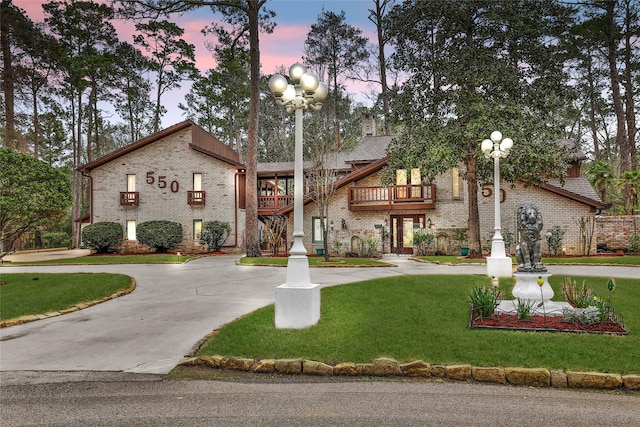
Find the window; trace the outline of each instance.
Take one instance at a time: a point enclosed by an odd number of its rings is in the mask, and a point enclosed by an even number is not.
[[[133,241],[137,240],[136,235],[136,221],[134,220],[128,220],[126,229],[127,235],[127,239]]]
[[[193,220],[193,236],[194,240],[200,240],[201,238],[203,222],[201,219],[197,219]]]
[[[323,224],[322,222],[323,218],[317,217],[312,217],[312,243],[324,243],[323,228]],[[324,220],[326,226],[326,217]]]
[[[457,167],[453,167],[455,168],[452,168],[452,198],[455,199],[460,199],[460,180],[459,171]]]
[[[193,176],[193,190],[196,191],[202,191],[202,173],[194,173]]]
[[[127,192],[135,192],[136,190],[136,175],[134,174],[127,174]]]

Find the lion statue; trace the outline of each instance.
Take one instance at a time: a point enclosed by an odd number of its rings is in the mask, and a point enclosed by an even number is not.
[[[525,203],[517,209],[517,224],[520,241],[516,247],[516,257],[519,265],[517,270],[521,272],[543,272],[547,270],[541,261],[541,231],[543,227],[543,223],[542,216],[537,207],[532,203]]]

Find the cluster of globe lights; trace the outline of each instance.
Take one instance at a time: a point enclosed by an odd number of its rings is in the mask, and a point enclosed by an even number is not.
[[[275,74],[269,79],[268,86],[275,97],[278,105],[284,106],[287,112],[291,113],[298,109],[310,108],[315,111],[322,109],[322,103],[328,94],[328,89],[327,85],[319,81],[318,77],[311,73],[308,73],[306,67],[296,62],[290,67],[289,72],[290,84],[285,76],[279,74]]]

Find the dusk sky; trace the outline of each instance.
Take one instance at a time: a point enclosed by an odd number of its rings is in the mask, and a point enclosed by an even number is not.
[[[276,13],[274,20],[277,24],[272,34],[261,33],[260,38],[262,73],[271,75],[279,65],[289,66],[301,60],[304,50],[304,41],[312,24],[316,23],[323,10],[336,12],[345,11],[347,23],[361,29],[364,36],[375,42],[375,27],[368,19],[368,9],[373,8],[373,0],[268,0],[265,6]],[[201,33],[202,29],[218,16],[214,15],[207,6],[187,14],[174,16],[175,22],[185,30],[185,40],[196,47],[196,65],[203,72],[215,66],[215,62],[204,46],[205,37]],[[182,102],[184,94],[188,89],[189,83],[185,81],[181,90],[165,94],[162,100],[169,113],[163,117],[163,128],[184,119],[181,112],[177,107],[178,102]],[[37,0],[13,0],[14,5],[25,10],[30,18],[36,22],[42,22],[44,17],[41,5],[48,2]],[[130,22],[114,21],[120,39],[132,43],[134,23]],[[348,89],[358,101],[367,103],[364,93],[368,89],[363,85],[353,85]]]

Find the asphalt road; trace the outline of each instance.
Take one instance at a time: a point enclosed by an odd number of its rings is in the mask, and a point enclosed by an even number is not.
[[[171,380],[159,375],[96,372],[56,373],[1,372],[0,423],[4,426],[322,426],[515,426],[637,426],[640,419],[640,397],[563,389],[515,387],[457,382],[352,381],[343,382],[322,380],[311,381],[282,379],[251,381]]]

